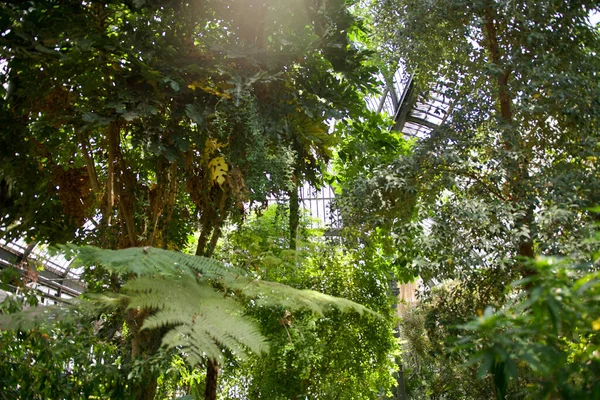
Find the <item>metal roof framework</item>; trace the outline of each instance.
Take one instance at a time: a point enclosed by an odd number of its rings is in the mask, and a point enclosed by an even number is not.
[[[300,208],[309,212],[314,221],[309,225],[313,228],[326,228],[325,235],[329,235],[341,227],[341,219],[339,213],[330,206],[335,197],[335,193],[333,187],[326,185],[319,188],[312,187],[308,183],[299,188],[299,197]],[[287,202],[288,196],[281,196],[279,197],[272,197],[267,200],[268,205],[277,204],[281,202]]]
[[[432,131],[446,122],[451,112],[450,101],[446,95],[447,86],[441,83],[431,90],[420,92],[416,86],[414,79],[414,74],[407,73],[401,65],[396,71],[392,77],[382,77],[383,84],[380,95],[367,98],[366,102],[369,109],[376,112],[383,112],[394,119],[392,130],[401,132],[408,137],[422,139],[430,135]]]
[[[392,130],[401,132],[407,137],[419,139],[425,138],[446,121],[450,112],[450,100],[445,96],[446,86],[440,83],[437,88],[426,93],[419,93],[414,82],[414,76],[407,73],[401,65],[390,78],[380,75],[380,79],[383,83],[379,94],[367,97],[365,101],[368,108],[372,111],[379,113],[384,113],[393,118],[394,122]],[[305,184],[299,191],[300,206],[311,213],[312,217],[320,221],[320,225],[326,227],[325,236],[337,236],[342,226],[341,216],[330,206],[335,197],[334,189],[327,185],[318,189]],[[270,205],[288,199],[284,196],[280,198],[271,198],[267,200]]]
[[[35,242],[28,244],[22,239],[10,242],[0,239],[0,269],[9,268],[16,268],[22,276],[26,286],[39,294],[40,301],[44,304],[54,304],[67,302],[83,293],[86,289],[85,285],[81,280],[81,275],[84,267],[73,268],[72,260],[68,260],[60,254],[52,254],[46,246]],[[19,292],[19,287],[11,287],[14,291]]]

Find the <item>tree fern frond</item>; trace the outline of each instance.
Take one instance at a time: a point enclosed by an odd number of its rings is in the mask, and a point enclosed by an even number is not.
[[[264,353],[267,348],[265,340],[257,326],[244,315],[244,309],[241,304],[205,283],[199,282],[186,276],[177,277],[140,277],[129,282],[123,287],[130,299],[130,308],[147,308],[157,310],[154,314],[146,318],[142,329],[152,329],[167,326],[174,327],[163,340],[163,344],[169,347],[180,347],[185,354],[206,354],[206,357],[214,357],[217,353],[221,358],[220,351],[216,352],[221,346],[226,347],[239,356],[244,356],[248,349],[256,353]]]
[[[190,365],[194,365],[203,359],[208,358],[218,360],[222,359],[222,352],[218,343],[209,335],[204,331],[195,331],[190,325],[180,325],[169,331],[163,338],[163,344],[168,348],[179,347]]]
[[[152,249],[153,252],[157,250],[167,254],[162,254],[165,260],[170,259],[190,269],[200,273],[206,277],[217,279],[224,276],[231,276],[244,275],[247,273],[242,269],[230,265],[226,265],[216,260],[209,258],[164,250],[158,249]]]
[[[107,292],[103,293],[85,293],[84,296],[90,302],[105,308],[113,309],[127,303],[128,297],[122,294],[116,293]]]
[[[144,321],[142,329],[153,329],[160,328],[166,326],[174,326],[189,323],[189,313],[184,311],[172,310],[162,310],[164,311],[159,311],[152,315],[147,317]]]
[[[362,315],[365,312],[378,315],[371,310],[353,301],[328,295],[312,290],[302,290],[278,283],[253,279],[253,280],[237,278],[235,288],[241,291],[244,295],[255,299],[259,304],[268,305],[277,304],[292,309],[307,308],[320,315],[332,308],[336,308],[343,312],[355,311]]]
[[[113,272],[124,274],[133,273],[139,276],[148,275],[177,276],[181,275],[200,276],[211,279],[221,279],[225,276],[232,276],[244,274],[243,270],[223,264],[212,259],[150,247],[136,247],[118,250],[108,250],[90,246],[79,247],[71,245],[62,246],[70,251],[78,251],[78,264],[90,266],[100,264]]]
[[[197,315],[194,324],[194,330],[204,330],[210,335],[214,336],[219,342],[233,350],[237,343],[241,343],[252,351],[258,354],[268,352],[268,347],[264,337],[260,332],[259,327],[250,320],[239,315],[232,315],[228,313],[221,313],[221,317],[217,319],[218,314],[211,312]]]
[[[81,265],[90,266],[101,264],[109,270],[120,274],[133,273],[140,275],[178,275],[187,272],[175,263],[163,263],[160,257],[151,256],[149,250],[142,248],[130,248],[118,250],[112,250],[102,249],[91,246],[85,246],[79,247],[68,245],[65,248],[74,249],[78,252],[77,260]]]
[[[156,310],[153,314],[145,319],[142,329],[153,329],[161,327],[172,327],[163,338],[163,346],[179,348],[191,366],[205,358],[220,359],[222,355],[221,347],[227,347],[238,356],[244,356],[247,350],[257,353],[269,351],[266,340],[255,323],[244,314],[244,309],[239,299],[253,299],[260,304],[271,306],[276,305],[292,309],[307,308],[320,315],[334,307],[343,311],[372,312],[359,304],[314,291],[297,289],[281,284],[253,279],[241,270],[207,258],[153,248],[134,248],[112,251],[87,246],[79,249],[79,260],[86,265],[102,265],[114,272],[127,275],[136,274],[136,278],[128,281],[122,288],[129,301],[129,307]]]
[[[0,315],[0,330],[19,330],[26,331],[34,328],[41,324],[60,320],[73,311],[71,307],[47,306],[35,306],[14,314],[6,314]]]
[[[27,331],[42,325],[50,325],[59,321],[81,321],[81,318],[93,318],[100,313],[121,304],[124,300],[122,295],[108,295],[90,296],[90,298],[77,298],[69,299],[69,303],[60,305],[41,305],[27,308],[17,313],[5,314],[0,314],[0,330]]]
[[[211,286],[204,282],[198,282],[182,277],[176,277],[170,278],[158,277],[152,278],[146,277],[143,277],[132,280],[123,286],[124,291],[130,295],[130,308],[171,309],[185,309],[193,313],[200,307],[225,308],[226,305],[231,309],[242,310],[241,306],[223,293],[216,290]]]
[[[211,279],[219,282],[227,288],[238,291],[246,297],[259,299],[266,304],[270,302],[287,305],[292,308],[307,307],[320,314],[333,306],[343,311],[372,312],[365,307],[348,300],[326,295],[315,291],[295,289],[282,284],[254,279],[250,278],[243,270],[225,265],[213,259],[149,247],[141,248],[131,248],[120,250],[106,250],[88,246],[79,248],[80,253],[79,258],[82,262],[91,265],[99,263],[118,272],[127,273],[135,273],[141,276],[166,276],[178,279],[187,275],[189,280],[184,282],[178,281],[181,286],[187,283],[193,286],[196,279]],[[151,281],[134,280],[137,290],[143,290],[141,285],[146,284],[148,289],[154,287]]]

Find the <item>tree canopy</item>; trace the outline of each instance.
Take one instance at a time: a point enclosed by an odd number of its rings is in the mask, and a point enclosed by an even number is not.
[[[195,254],[211,256],[227,220],[244,217],[250,207],[263,205],[269,197],[280,197],[304,182],[318,183],[335,141],[328,133],[328,119],[360,114],[362,107],[361,93],[373,87],[372,70],[363,63],[366,55],[351,44],[348,36],[361,29],[359,21],[351,16],[343,1],[292,2],[80,1],[13,1],[0,5],[0,58],[2,62],[2,144],[0,152],[1,226],[5,239],[25,237],[30,241],[54,244],[69,242],[95,245],[109,250],[143,246],[179,250],[195,245]],[[123,349],[134,370],[138,360],[159,355],[161,329],[143,330],[149,304],[113,311],[110,324],[124,327],[132,347]],[[90,291],[122,291],[142,283],[139,269],[124,275],[110,268],[88,267],[86,274]],[[140,398],[154,398],[159,371],[142,367],[140,385],[133,384],[130,395]],[[207,396],[214,396],[214,388],[207,387]]]
[[[598,204],[599,107],[598,30],[589,21],[590,13],[598,9],[595,2],[558,2],[426,1],[375,1],[371,10],[382,58],[391,64],[399,62],[414,75],[415,88],[420,98],[437,104],[442,124],[411,143],[410,151],[376,165],[365,165],[343,184],[342,208],[344,220],[369,229],[361,238],[366,244],[383,231],[390,257],[401,279],[419,276],[426,282],[420,312],[425,319],[421,334],[451,361],[443,361],[420,350],[419,363],[409,362],[409,366],[439,371],[443,380],[432,379],[419,390],[433,390],[430,395],[479,398],[491,396],[487,391],[466,393],[477,384],[461,389],[451,383],[456,370],[449,366],[463,363],[461,353],[449,350],[463,334],[456,328],[487,308],[498,309],[519,292],[508,284],[517,278],[534,279],[524,290],[531,290],[541,282],[533,278],[539,272],[528,259],[544,256],[571,257],[579,262],[597,261],[597,243],[590,240],[598,215],[589,210]],[[494,375],[498,398],[504,398],[510,378],[517,378],[510,363],[521,356],[493,342],[507,353],[489,353],[479,376]],[[572,339],[589,350],[597,348],[596,341]],[[511,396],[517,396],[523,382],[511,388]],[[414,325],[406,324],[402,329],[419,329],[418,316]],[[405,332],[405,338],[419,338],[415,332]],[[474,380],[475,374],[465,373],[464,380]],[[509,335],[498,340],[515,341]],[[533,293],[546,288],[543,283]]]
[[[4,147],[2,156],[3,226],[13,233],[58,242],[77,239],[113,248],[146,244],[181,249],[198,221],[202,227],[199,254],[215,244],[221,224],[231,214],[240,214],[248,202],[261,202],[285,191],[296,180],[317,182],[321,163],[328,159],[332,139],[327,133],[326,119],[356,113],[362,105],[358,92],[370,86],[369,71],[361,66],[363,56],[349,44],[347,33],[360,28],[340,2],[336,3],[223,2],[69,2],[62,6],[51,1],[7,2],[1,7],[4,97],[2,110]]]

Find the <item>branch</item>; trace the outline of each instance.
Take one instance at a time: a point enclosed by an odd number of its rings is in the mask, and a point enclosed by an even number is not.
[[[222,189],[221,193],[219,205],[219,213],[213,225],[212,237],[205,252],[205,257],[211,257],[213,252],[216,247],[217,242],[221,235],[222,231],[222,227],[227,217],[228,212],[227,208],[229,197],[229,192],[227,185]]]
[[[198,256],[203,256],[206,249],[205,249],[209,239],[210,234],[212,231],[212,224],[205,211],[203,209],[200,221],[201,227],[201,231],[200,236],[198,240],[197,248],[195,254]]]
[[[114,206],[114,198],[115,164],[116,140],[115,138],[117,129],[116,122],[112,121],[109,125],[107,133],[108,145],[107,153],[108,157],[107,179],[106,186],[106,212],[105,210],[106,225],[110,227],[112,220],[112,214]]]
[[[491,9],[486,9],[486,20],[484,36],[487,36],[488,42],[488,49],[490,53],[492,61],[502,71],[498,73],[497,82],[499,89],[499,98],[501,115],[506,122],[512,123],[512,116],[511,101],[508,89],[508,82],[511,72],[510,70],[501,68],[501,56],[498,41],[496,27],[494,23],[494,16]]]
[[[124,191],[126,187],[132,187],[134,182],[131,172],[124,167],[122,157],[120,150],[120,128],[117,121],[112,121],[109,125],[108,133],[109,149],[109,174],[110,188],[113,192],[109,194],[111,202],[108,207],[111,213],[114,206],[114,201],[118,196],[119,204],[119,209],[125,222],[125,226],[131,247],[137,245],[137,237],[135,231],[135,225],[132,208],[134,204],[132,197]],[[117,180],[118,185],[114,186]]]
[[[501,201],[506,202],[507,200],[502,194],[500,190],[488,182],[485,182],[483,178],[467,170],[448,168],[450,167],[438,167],[439,172],[440,171],[453,173],[457,175],[462,176],[473,179],[482,185],[487,192],[493,195]]]
[[[163,230],[162,235],[163,241],[163,245],[166,245],[167,237],[167,233],[168,227],[171,222],[175,206],[176,201],[177,185],[177,164],[172,162],[168,176],[169,181],[168,184],[167,202],[165,207],[166,209],[166,215],[163,224]]]
[[[81,146],[83,158],[84,158],[86,166],[86,170],[88,174],[90,181],[91,186],[93,191],[96,196],[99,196],[100,192],[100,185],[99,185],[96,171],[93,158],[89,150],[87,138],[81,134],[77,134]]]

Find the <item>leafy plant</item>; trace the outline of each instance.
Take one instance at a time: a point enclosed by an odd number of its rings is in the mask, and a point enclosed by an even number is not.
[[[468,350],[471,354],[471,362],[479,365],[479,376],[493,375],[497,399],[504,399],[510,383],[519,381],[520,389],[529,396],[541,396],[545,398],[580,399],[594,399],[600,397],[600,383],[597,378],[600,371],[600,278],[596,254],[596,264],[580,264],[568,258],[544,258],[535,262],[536,275],[514,282],[511,286],[513,297],[506,306],[495,311],[491,307],[486,309],[480,317],[461,326],[463,333],[456,350]]]
[[[0,131],[0,235],[6,239],[24,238],[54,244],[77,242],[112,249],[149,246],[175,250],[186,248],[195,232],[200,231],[195,253],[210,257],[228,219],[242,220],[248,209],[287,192],[306,181],[318,182],[336,139],[328,133],[328,118],[360,114],[363,109],[362,92],[372,89],[372,70],[363,64],[367,54],[350,45],[349,34],[362,30],[360,24],[349,12],[349,4],[343,0],[314,3],[302,1],[210,1],[104,0],[53,2],[32,0],[0,2],[0,120],[6,128]],[[160,342],[152,334],[137,332],[144,322],[144,313],[112,312],[111,331],[126,331],[133,341],[119,344],[142,362],[159,350]],[[90,291],[101,289],[117,291],[128,280],[99,269],[85,275]],[[156,367],[135,388],[137,399],[152,399],[156,383]]]
[[[104,340],[96,334],[103,318],[97,319],[97,314],[89,308],[62,310],[50,306],[36,307],[26,301],[40,295],[24,286],[19,295],[10,295],[0,303],[0,351],[3,361],[0,366],[0,397],[8,399],[56,399],[127,398],[127,381],[123,371],[123,355],[116,343]],[[6,329],[10,327],[19,329]]]
[[[399,61],[403,70],[413,73],[414,108],[401,110],[408,114],[404,131],[411,136],[410,123],[424,118],[422,133],[405,152],[357,170],[351,167],[346,179],[342,178],[340,208],[346,228],[351,224],[357,233],[352,239],[365,247],[382,237],[380,248],[400,273],[398,278],[408,280],[417,275],[424,281],[422,304],[425,333],[434,354],[423,354],[420,360],[435,370],[455,372],[466,354],[445,349],[465,332],[455,329],[487,306],[500,310],[515,293],[503,291],[512,281],[542,273],[526,261],[538,257],[572,257],[575,264],[586,258],[591,248],[587,240],[590,222],[598,219],[588,209],[599,202],[597,162],[599,155],[598,53],[600,42],[597,28],[589,23],[589,14],[598,10],[598,2],[588,1],[558,3],[553,1],[437,0],[380,0],[369,3],[365,12],[371,16],[382,57],[394,72]],[[519,396],[527,384],[539,385],[520,374],[519,381],[509,379],[515,369],[508,356],[497,353],[486,372],[493,370],[500,396]],[[359,149],[353,154],[340,153],[342,157],[361,162],[361,149],[369,149],[370,139],[354,140],[344,150]],[[512,341],[510,324],[502,336],[499,325],[487,332],[487,344],[501,340]],[[539,315],[547,324],[548,336],[540,336],[543,347],[551,340],[552,312],[562,317],[563,309]],[[474,377],[470,370],[460,378],[471,383]],[[410,375],[417,381],[428,375]],[[537,346],[531,337],[524,344]],[[554,341],[565,334],[559,330]],[[570,286],[565,280],[558,288]],[[574,346],[584,346],[577,338]],[[437,289],[451,283],[453,287]]]

